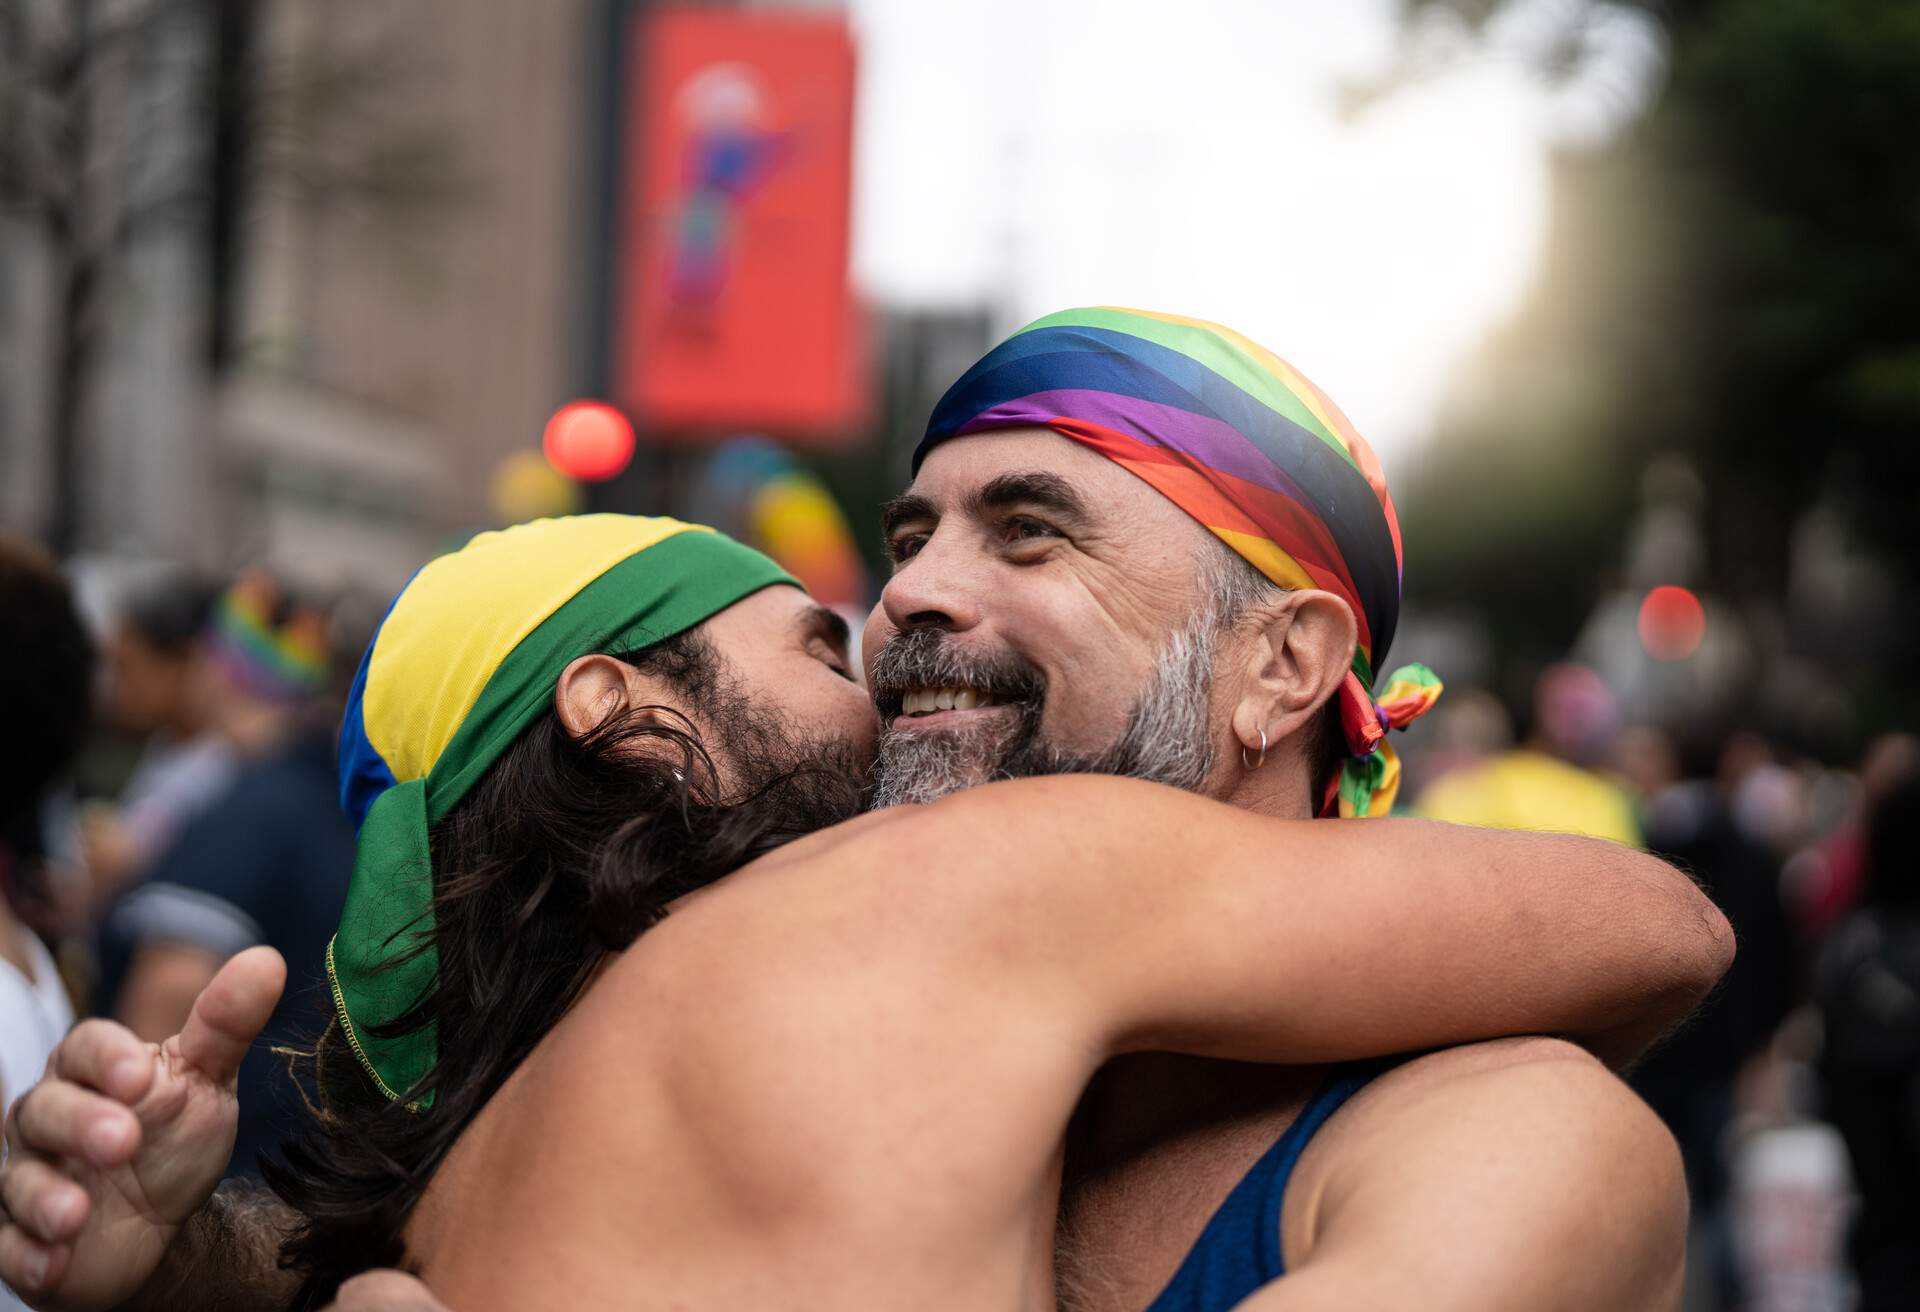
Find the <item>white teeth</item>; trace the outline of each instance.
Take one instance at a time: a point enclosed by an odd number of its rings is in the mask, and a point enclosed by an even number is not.
[[[948,687],[932,689],[914,689],[903,694],[901,710],[904,715],[922,715],[947,710],[968,710],[997,704],[989,694],[970,688]]]

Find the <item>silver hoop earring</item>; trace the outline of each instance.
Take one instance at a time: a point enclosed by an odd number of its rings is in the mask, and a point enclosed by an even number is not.
[[[1267,755],[1268,742],[1266,733],[1263,728],[1259,733],[1261,738],[1258,761],[1247,761],[1248,750],[1243,744],[1242,753],[1243,766],[1250,771],[1255,771],[1263,766]]]

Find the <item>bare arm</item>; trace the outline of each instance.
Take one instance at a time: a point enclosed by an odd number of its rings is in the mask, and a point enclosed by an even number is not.
[[[1568,1034],[1609,1062],[1625,1062],[1698,1003],[1731,962],[1732,934],[1720,912],[1684,876],[1654,858],[1602,841],[1567,836],[1482,830],[1421,821],[1275,821],[1157,786],[1113,779],[1061,778],[989,786],[930,807],[921,823],[874,831],[874,840],[902,844],[891,860],[922,872],[930,862],[964,863],[935,899],[944,925],[973,924],[971,941],[1035,974],[1035,996],[1083,998],[1089,1024],[1114,1052],[1147,1049],[1286,1063],[1332,1062],[1524,1033]]]

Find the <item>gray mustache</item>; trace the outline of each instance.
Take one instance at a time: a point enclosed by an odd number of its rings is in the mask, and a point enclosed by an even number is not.
[[[900,715],[904,693],[912,688],[965,686],[981,690],[1003,704],[1037,704],[1045,697],[1046,677],[1033,665],[1010,651],[979,653],[967,651],[942,630],[925,628],[898,632],[875,653],[870,671],[870,693],[884,718]]]

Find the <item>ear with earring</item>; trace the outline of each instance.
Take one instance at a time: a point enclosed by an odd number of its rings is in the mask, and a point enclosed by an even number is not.
[[[1255,771],[1263,766],[1267,755],[1268,741],[1266,733],[1263,728],[1260,732],[1260,743],[1258,761],[1250,760],[1248,754],[1248,749],[1243,744],[1242,751],[1243,766],[1250,771]]]

